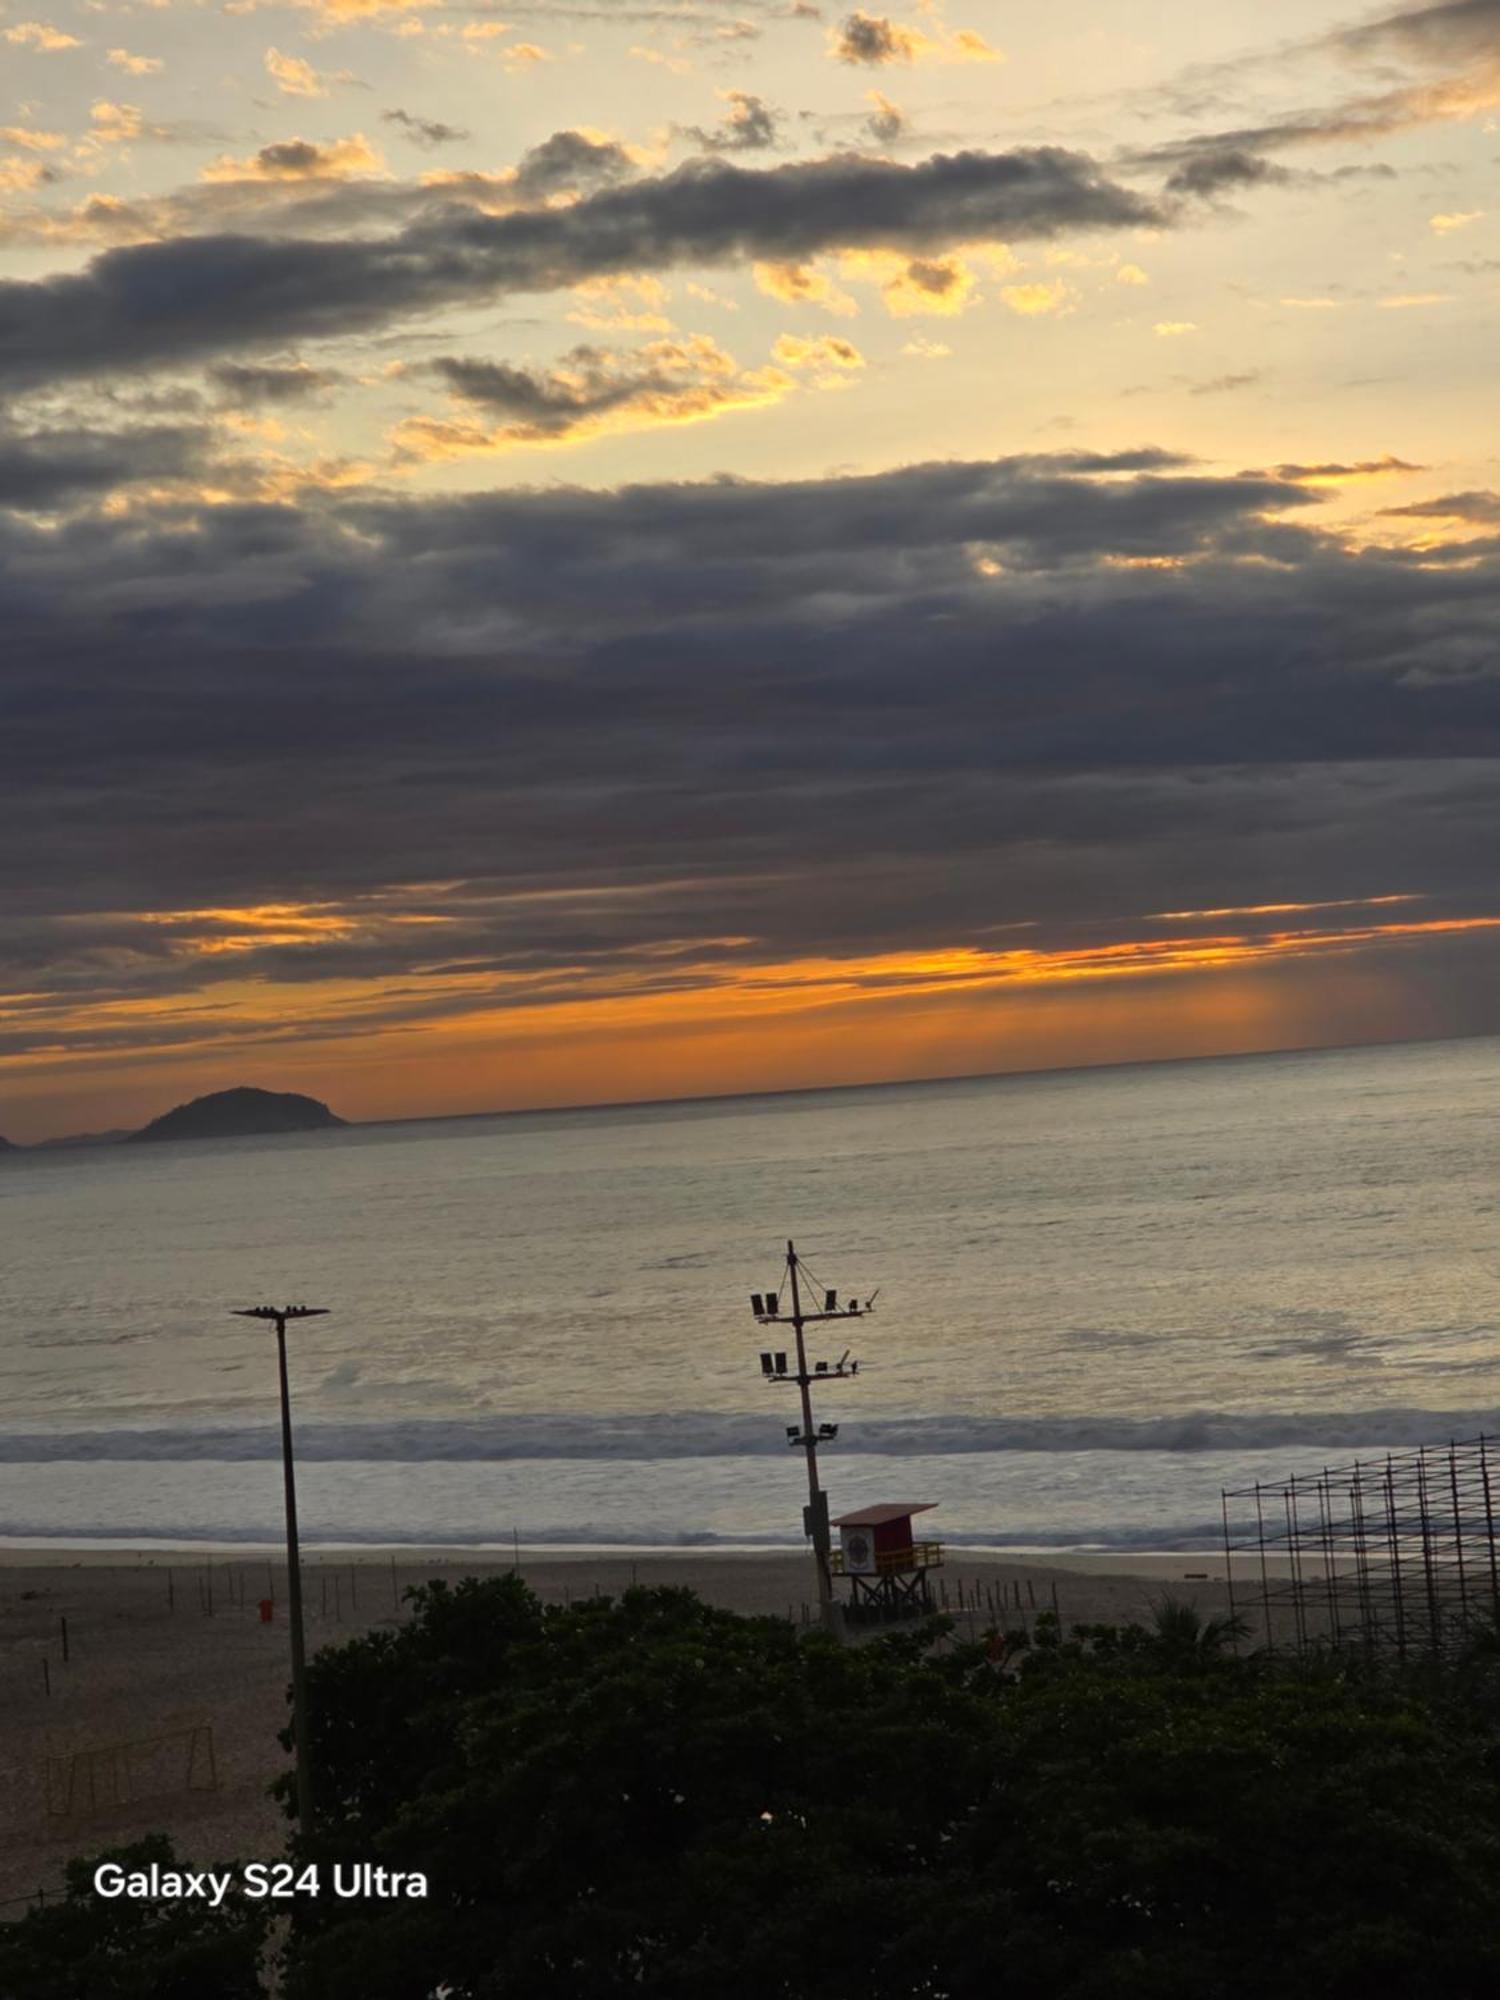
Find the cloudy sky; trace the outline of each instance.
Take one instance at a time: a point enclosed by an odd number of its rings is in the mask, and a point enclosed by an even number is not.
[[[0,5],[0,1131],[17,1140],[134,1122],[187,1095],[241,1081],[314,1091],[350,1116],[406,1115],[1449,1034],[1500,1029],[1497,310],[1500,290],[1500,0],[1374,11],[1328,0],[903,2],[890,15],[787,0],[54,0]]]

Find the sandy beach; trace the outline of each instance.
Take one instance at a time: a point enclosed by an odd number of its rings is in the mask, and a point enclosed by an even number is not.
[[[68,1858],[163,1830],[198,1864],[279,1852],[286,1824],[266,1788],[287,1761],[275,1738],[285,1719],[288,1663],[284,1564],[273,1554],[82,1549],[6,1548],[0,1564],[0,1917],[19,1915],[39,1891],[56,1892]],[[1206,1556],[976,1556],[965,1553],[941,1572],[950,1609],[978,1633],[986,1628],[1003,1591],[1011,1623],[1056,1605],[1065,1623],[1140,1618],[1165,1588],[1219,1611],[1225,1603],[1222,1559]],[[809,1559],[796,1552],[669,1551],[532,1553],[522,1546],[520,1572],[545,1600],[619,1592],[633,1583],[685,1585],[726,1609],[810,1618],[814,1588]],[[515,1566],[510,1552],[318,1551],[304,1560],[309,1652],[404,1617],[403,1591],[429,1578],[501,1573]],[[275,1607],[268,1623],[259,1608],[268,1598]]]

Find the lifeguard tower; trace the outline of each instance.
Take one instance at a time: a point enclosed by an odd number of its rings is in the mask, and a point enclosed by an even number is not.
[[[933,1510],[937,1503],[902,1502],[873,1505],[845,1515],[833,1522],[840,1532],[840,1546],[832,1555],[831,1574],[848,1582],[850,1593],[844,1616],[849,1623],[885,1623],[929,1615],[934,1611],[929,1584],[929,1573],[943,1564],[942,1543],[916,1538],[913,1525],[915,1515]]]

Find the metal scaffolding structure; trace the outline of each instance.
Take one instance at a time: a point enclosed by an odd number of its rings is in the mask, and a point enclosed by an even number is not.
[[[1250,1643],[1274,1650],[1331,1647],[1410,1655],[1448,1652],[1460,1646],[1480,1627],[1500,1625],[1500,1554],[1496,1540],[1496,1504],[1500,1499],[1500,1439],[1484,1437],[1388,1455],[1223,1493],[1225,1572],[1231,1611],[1248,1629]]]

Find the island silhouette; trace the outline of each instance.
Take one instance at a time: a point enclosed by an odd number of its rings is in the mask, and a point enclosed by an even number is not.
[[[239,1086],[201,1096],[173,1108],[141,1128],[75,1133],[19,1145],[0,1135],[0,1155],[150,1141],[251,1136],[346,1128],[349,1122],[336,1115],[324,1102],[306,1095]]]
[[[263,1135],[345,1127],[346,1121],[335,1115],[326,1104],[310,1096],[240,1086],[208,1094],[181,1104],[127,1136],[126,1143]]]

